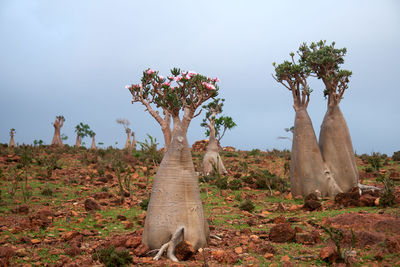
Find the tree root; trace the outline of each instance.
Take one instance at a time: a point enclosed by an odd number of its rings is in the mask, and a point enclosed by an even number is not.
[[[210,238],[213,238],[218,240],[222,240],[222,238],[216,235],[212,234],[210,234]]]
[[[175,248],[179,242],[183,239],[184,233],[184,227],[181,227],[175,232],[170,241],[161,246],[161,247],[156,255],[153,259],[155,260],[159,260],[165,251],[166,249],[167,251],[167,255],[169,259],[175,262],[178,262],[178,259],[174,256]]]
[[[375,191],[381,191],[383,190],[379,188],[374,186],[364,185],[359,183],[358,186],[360,190],[360,195],[361,195],[363,191],[369,191],[369,190],[373,191],[377,190]]]

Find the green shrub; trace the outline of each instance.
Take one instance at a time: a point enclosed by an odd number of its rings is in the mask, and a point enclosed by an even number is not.
[[[228,188],[230,188],[232,190],[240,190],[238,189],[242,188],[242,183],[240,179],[235,179],[231,180],[228,184]]]
[[[93,254],[92,257],[93,260],[98,260],[102,263],[107,267],[119,267],[126,266],[133,262],[133,260],[129,253],[129,251],[127,250],[116,251],[113,245],[108,248],[105,248],[101,249]]]
[[[227,179],[226,177],[222,177],[222,176],[218,178],[215,181],[215,185],[220,189],[227,189],[228,185]]]
[[[42,190],[41,194],[44,196],[52,196],[53,195],[53,191],[49,188],[45,188],[47,189]]]
[[[394,182],[390,177],[382,175],[376,180],[382,182],[384,185],[384,190],[379,200],[379,205],[385,207],[392,207],[395,203],[394,184]]]
[[[145,199],[142,200],[139,205],[140,205],[141,209],[145,211],[147,210],[150,200],[150,196],[149,198]]]
[[[251,150],[248,154],[252,156],[256,156],[261,155],[261,153],[260,149],[255,149]]]
[[[400,151],[396,151],[398,152],[394,152],[392,156],[392,160],[395,161],[400,161]]]
[[[251,200],[245,200],[244,203],[243,201],[239,207],[240,209],[245,211],[252,212],[255,208],[255,207]]]

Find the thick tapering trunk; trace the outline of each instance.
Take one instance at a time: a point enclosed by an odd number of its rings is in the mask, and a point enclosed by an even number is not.
[[[334,179],[332,179],[329,169],[324,162],[317,141],[310,117],[304,107],[296,110],[292,147],[290,173],[292,195],[296,196],[299,195],[306,196],[311,193],[316,193],[322,196],[328,196],[333,197],[340,191]]]
[[[16,146],[15,143],[13,135],[10,136],[9,147],[15,147]]]
[[[131,148],[130,133],[131,132],[127,132],[127,140],[126,141],[124,149],[125,148],[126,149],[130,149]]]
[[[210,134],[209,136],[209,140],[206,153],[203,159],[203,173],[208,175],[209,174],[214,172],[214,168],[216,168],[220,174],[224,174],[227,173],[218,151],[218,142],[215,135],[215,126],[212,120],[209,125]]]
[[[81,146],[81,142],[79,134],[78,136],[77,134],[75,147],[80,147]]]
[[[63,145],[60,132],[61,128],[58,124],[57,126],[58,123],[54,123],[53,125],[55,129],[53,137],[51,144],[52,145],[59,146],[63,146]]]
[[[136,133],[132,132],[132,137],[131,148],[132,150],[136,150],[136,145],[135,134]]]
[[[189,241],[195,249],[206,246],[209,234],[209,228],[205,218],[198,185],[198,180],[196,176],[191,154],[186,136],[187,127],[176,116],[174,123],[173,137],[170,145],[158,169],[154,182],[147,212],[143,235],[143,243],[147,245],[152,249],[158,249],[164,244],[170,241],[172,236],[183,229],[183,239]]]
[[[351,138],[347,124],[340,109],[338,104],[329,104],[321,128],[319,139],[319,143],[322,155],[325,162],[331,170],[333,177],[343,192],[349,191],[353,187],[358,185],[359,176],[357,167],[352,143]]]
[[[95,136],[93,136],[92,139],[91,149],[93,150],[96,149]]]

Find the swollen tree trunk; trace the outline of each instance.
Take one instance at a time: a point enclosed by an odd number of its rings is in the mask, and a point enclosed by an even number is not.
[[[9,147],[15,147],[16,146],[15,143],[14,139],[14,135],[10,135]]]
[[[56,118],[56,120],[53,124],[53,125],[55,129],[51,144],[51,145],[58,146],[63,146],[62,139],[61,140],[61,135],[60,130],[61,132],[61,127],[63,126],[63,122],[61,120],[61,124]]]
[[[339,107],[338,103],[329,103],[321,128],[319,140],[320,149],[324,160],[330,169],[335,180],[342,191],[347,192],[353,187],[357,186],[359,178],[354,152],[350,135],[346,122]]]
[[[207,175],[214,172],[214,167],[220,174],[224,174],[227,173],[218,151],[218,142],[215,136],[215,122],[212,118],[208,126],[210,131],[209,140],[207,148],[207,151],[203,159],[203,173]]]
[[[196,251],[198,248],[206,246],[209,234],[209,230],[207,222],[205,218],[199,190],[198,183],[186,135],[187,127],[178,117],[173,117],[174,126],[171,143],[158,169],[154,182],[147,212],[143,235],[143,243],[147,245],[152,249],[158,249],[167,243],[175,239],[178,233],[182,233],[178,238],[190,242]],[[173,255],[174,244],[170,248]]]
[[[78,136],[77,134],[75,147],[80,147],[81,146],[81,142],[79,134]]]
[[[94,134],[92,137],[92,140],[91,149],[94,150],[96,149],[95,136]]]
[[[136,147],[135,134],[136,133],[132,132],[132,137],[131,148],[132,150],[136,150]]]
[[[172,135],[170,126],[170,122],[165,122],[162,126],[162,134],[163,132],[165,146],[164,151],[166,152],[168,150],[171,143]]]
[[[130,149],[131,145],[130,136],[130,131],[125,132],[127,133],[127,141],[126,139],[125,147],[123,148],[127,149]]]
[[[305,108],[297,108],[296,112],[293,137],[292,146],[290,171],[291,187],[292,194],[295,196],[301,195],[306,196],[311,193],[317,193],[317,195],[334,197],[337,193],[341,192],[335,181],[331,176],[331,172],[324,162],[319,148],[311,120]]]

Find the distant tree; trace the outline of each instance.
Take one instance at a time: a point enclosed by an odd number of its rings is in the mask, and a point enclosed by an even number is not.
[[[13,128],[11,128],[10,131],[10,136],[9,147],[13,147],[17,146],[15,144],[14,137],[15,133],[15,129]]]
[[[36,140],[36,138],[33,142],[34,146],[42,146],[44,142],[42,141],[44,140],[39,139],[41,140]]]
[[[92,139],[91,149],[94,150],[98,147],[96,147],[95,137],[96,133],[94,131],[90,130],[89,132],[88,130],[88,134]]]
[[[53,125],[55,129],[53,137],[51,144],[51,145],[58,146],[63,146],[62,139],[61,140],[61,135],[60,131],[62,127],[65,120],[64,116],[60,115],[61,116],[57,116],[55,121],[53,124]]]
[[[131,148],[132,150],[136,150],[136,145],[135,132],[132,131],[131,133],[132,137]]]
[[[130,125],[130,122],[128,120],[124,119],[116,119],[117,123],[123,125],[126,133],[127,134],[127,138],[124,149],[130,149],[131,147],[131,142],[130,138],[131,130],[128,126]]]
[[[316,43],[312,43],[309,47],[305,42],[300,48],[301,61],[308,67],[317,78],[322,80],[325,86],[324,92],[324,96],[328,98],[327,109],[320,131],[319,144],[323,158],[334,175],[337,183],[343,191],[347,191],[358,185],[359,176],[353,147],[349,130],[345,119],[340,109],[339,105],[343,97],[345,90],[348,89],[349,78],[353,73],[348,70],[342,69],[341,65],[344,64],[344,58],[347,52],[346,48],[336,49],[334,41],[331,45],[327,45],[325,41],[320,41]]]
[[[81,121],[77,126],[76,124],[75,130],[76,134],[77,134],[75,147],[80,147],[82,142],[82,139],[87,136],[88,136],[91,131],[89,125],[87,124],[83,124]]]
[[[222,161],[220,156],[218,152],[218,144],[224,135],[227,129],[231,129],[236,126],[231,117],[224,117],[226,116],[217,117],[218,114],[222,113],[222,110],[224,99],[220,99],[219,98],[202,107],[207,111],[202,123],[201,124],[202,127],[206,127],[206,136],[209,136],[209,140],[206,153],[203,159],[203,173],[208,174],[212,173],[215,168],[221,174],[227,172]]]

